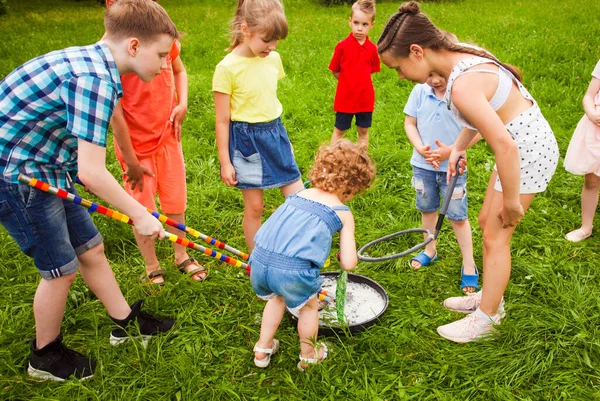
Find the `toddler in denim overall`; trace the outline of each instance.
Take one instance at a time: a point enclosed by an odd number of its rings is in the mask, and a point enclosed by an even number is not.
[[[256,367],[268,367],[271,355],[277,351],[279,343],[274,336],[287,307],[299,312],[298,329],[300,337],[300,361],[297,367],[302,370],[311,364],[315,364],[327,357],[327,347],[323,344],[315,344],[319,324],[317,296],[323,281],[319,273],[330,253],[333,235],[340,231],[340,266],[345,270],[353,270],[357,262],[353,215],[344,203],[351,200],[356,194],[369,187],[375,176],[375,169],[364,148],[347,140],[341,140],[333,144],[322,146],[317,155],[314,166],[309,174],[313,188],[299,191],[287,197],[285,201],[261,227],[255,237],[255,247],[250,257],[252,287],[260,298],[268,301],[263,312],[260,338],[254,349]]]

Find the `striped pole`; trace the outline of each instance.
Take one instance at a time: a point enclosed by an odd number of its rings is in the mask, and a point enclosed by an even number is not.
[[[18,178],[20,182],[42,191],[52,194],[76,204],[83,206],[90,212],[96,212],[126,224],[133,225],[133,221],[126,215],[70,193],[66,191],[53,186],[47,183],[25,175],[20,174]],[[216,251],[202,246],[186,239],[167,232],[165,232],[166,238],[173,242],[189,248],[194,249],[204,254],[234,266],[243,268],[249,273],[251,267],[247,264]]]
[[[185,232],[188,234],[201,239],[207,243],[212,245],[220,249],[223,249],[240,257],[246,261],[248,260],[249,256],[248,254],[230,246],[222,242],[204,234],[186,225],[150,209],[146,210],[161,222]],[[76,182],[85,187],[85,184],[76,176]]]

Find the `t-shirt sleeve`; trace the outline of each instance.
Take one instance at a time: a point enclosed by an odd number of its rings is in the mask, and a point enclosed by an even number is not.
[[[278,76],[278,81],[286,76],[283,65],[281,58],[281,57],[277,52],[276,64],[277,62]]]
[[[380,64],[380,60],[377,49],[374,45],[373,47],[372,64],[372,73],[380,72],[381,69]]]
[[[596,78],[600,79],[600,60],[599,60],[594,69],[592,73],[592,77],[593,76]]]
[[[416,85],[413,89],[404,108],[404,113],[409,116],[417,118],[418,109],[420,97],[421,95],[422,89],[420,85]]]
[[[233,92],[233,76],[230,70],[226,67],[224,65],[218,64],[213,75],[212,92],[219,92],[231,95]]]
[[[116,104],[118,100],[117,91],[112,83],[97,77],[87,76],[83,76],[74,78],[64,83],[60,92],[60,96],[66,106],[67,130],[78,138],[100,146],[105,147],[109,123]]]
[[[340,65],[341,59],[343,52],[342,47],[340,43],[337,44],[335,48],[333,56],[328,67],[332,72],[340,72]]]
[[[176,60],[178,56],[179,57],[181,49],[181,45],[178,39],[174,40],[169,56],[171,57],[171,60]]]

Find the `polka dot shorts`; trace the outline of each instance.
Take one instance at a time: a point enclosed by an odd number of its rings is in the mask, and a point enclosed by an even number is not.
[[[517,144],[520,156],[520,194],[527,194],[544,192],[556,169],[559,158],[559,149],[552,130],[536,104],[531,107],[505,126]],[[502,191],[501,183],[498,176],[494,188],[498,191]]]

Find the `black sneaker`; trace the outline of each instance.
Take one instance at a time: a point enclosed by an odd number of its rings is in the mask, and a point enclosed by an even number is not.
[[[128,317],[122,320],[111,318],[119,327],[111,332],[110,339],[110,344],[114,346],[133,338],[141,339],[145,347],[148,339],[155,334],[168,332],[175,324],[174,320],[166,318],[158,318],[141,311],[141,306],[144,300],[137,300],[131,307],[131,312]],[[135,328],[135,321],[139,325],[139,331]],[[128,329],[133,329],[134,333],[128,333]]]
[[[96,366],[96,362],[75,351],[68,348],[62,343],[62,337],[60,334],[55,340],[40,349],[35,349],[35,339],[31,340],[32,354],[28,369],[28,375],[33,378],[45,380],[63,381],[72,376],[80,380],[84,380],[92,377]]]

